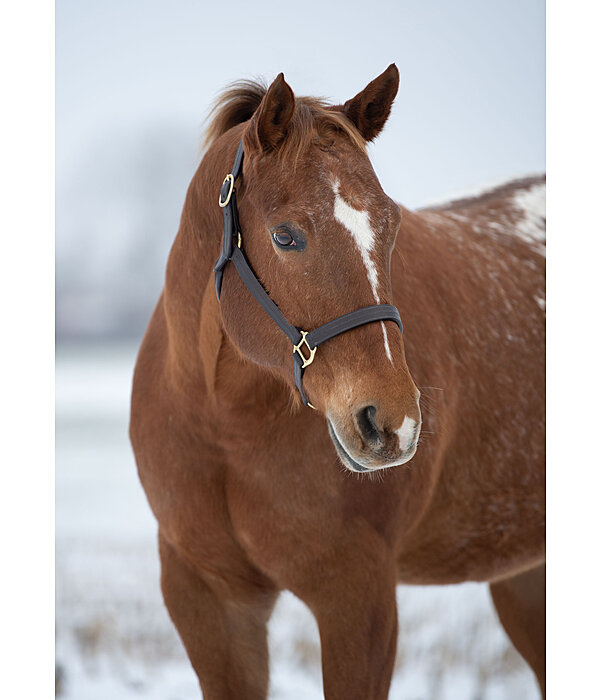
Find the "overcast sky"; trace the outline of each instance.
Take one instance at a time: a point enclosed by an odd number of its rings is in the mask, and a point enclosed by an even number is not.
[[[56,0],[56,34],[57,190],[75,175],[81,177],[81,163],[108,134],[145,132],[164,126],[197,132],[197,142],[201,141],[202,122],[216,93],[234,79],[259,75],[271,80],[281,70],[296,93],[326,96],[337,102],[350,98],[394,61],[401,71],[401,88],[387,127],[370,152],[384,189],[404,205],[415,206],[473,187],[545,169],[545,12],[543,0],[412,0],[359,2],[304,0],[300,3],[179,0],[104,0],[96,2]]]

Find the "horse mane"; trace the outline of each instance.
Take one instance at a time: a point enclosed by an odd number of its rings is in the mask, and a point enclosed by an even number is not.
[[[279,151],[280,157],[285,160],[289,157],[296,159],[307,146],[316,142],[327,143],[327,139],[331,139],[337,134],[341,133],[348,137],[352,143],[362,150],[366,151],[366,142],[355,126],[339,108],[332,105],[320,98],[296,96],[296,106],[289,126],[287,135]],[[268,88],[264,82],[257,80],[240,80],[233,83],[217,97],[209,114],[204,144],[206,149],[217,139],[233,127],[249,120],[257,110]]]

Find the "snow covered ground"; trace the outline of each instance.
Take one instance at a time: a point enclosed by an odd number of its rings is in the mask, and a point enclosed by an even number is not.
[[[197,681],[163,605],[159,589],[156,526],[138,481],[127,434],[129,390],[136,349],[129,346],[57,348],[56,382],[56,659],[59,696],[69,700],[183,700],[201,697]],[[451,587],[398,587],[400,631],[397,665],[390,694],[391,700],[528,700],[540,697],[531,673],[508,642],[494,614],[486,586],[469,584]],[[310,700],[322,698],[317,627],[304,605],[290,594],[282,594],[270,624],[271,700]]]

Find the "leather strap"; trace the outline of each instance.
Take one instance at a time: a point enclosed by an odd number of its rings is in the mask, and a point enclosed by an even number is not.
[[[402,334],[403,328],[399,313],[395,306],[387,304],[367,306],[350,312],[322,325],[305,335],[305,340],[309,347],[315,349],[323,343],[343,333],[371,322],[388,320],[396,323]],[[303,390],[303,375],[304,371],[302,359],[294,351],[294,379],[304,404],[308,406],[309,402]]]
[[[403,328],[399,313],[395,306],[387,304],[372,305],[351,312],[334,319],[307,333],[296,328],[289,323],[279,308],[270,297],[252,270],[241,247],[241,233],[239,223],[235,182],[242,172],[244,152],[241,141],[237,150],[232,172],[226,178],[221,188],[219,202],[221,204],[224,218],[224,233],[222,250],[214,268],[216,293],[220,301],[223,272],[228,262],[232,261],[240,277],[252,295],[274,322],[286,335],[294,347],[293,352],[294,380],[304,404],[312,407],[304,391],[303,384],[304,369],[312,362],[317,348],[323,343],[343,333],[363,325],[377,321],[394,321],[402,334]]]
[[[307,334],[306,340],[311,347],[318,346],[324,342],[342,333],[357,327],[376,321],[390,320],[396,322],[402,334],[403,328],[399,313],[395,306],[387,304],[382,304],[378,305],[373,305],[356,310],[341,316],[321,326]]]
[[[290,324],[282,313],[278,306],[272,300],[250,267],[244,254],[240,248],[236,246],[233,251],[232,256],[232,260],[240,277],[256,300],[276,324],[286,335],[293,345],[297,345],[300,341],[302,337],[298,329]]]
[[[226,177],[221,188],[219,198],[219,202],[225,202],[229,198],[228,203],[222,207],[224,219],[224,233],[222,251],[214,267],[216,292],[219,300],[221,291],[223,271],[226,265],[231,258],[237,235],[240,230],[238,217],[237,198],[235,186],[235,182],[242,173],[244,153],[241,140],[236,153],[232,170],[230,174],[232,179],[231,182]]]

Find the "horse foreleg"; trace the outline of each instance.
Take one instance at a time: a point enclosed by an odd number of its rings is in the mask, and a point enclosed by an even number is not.
[[[329,588],[322,579],[319,583],[320,588],[318,599],[309,603],[318,624],[321,642],[324,691],[326,700],[385,700],[388,696],[395,659],[398,627],[395,592],[395,575],[391,566],[389,571],[377,570],[354,572],[352,578],[337,581]]]
[[[543,696],[545,698],[545,564],[522,574],[490,584],[491,595],[500,620],[511,641],[535,673]]]
[[[209,582],[203,574],[182,558],[176,550],[159,535],[159,544],[161,563],[161,585],[166,606],[179,633],[200,683],[205,700],[263,700],[267,697],[269,680],[267,634],[266,625],[276,599],[277,590],[249,585],[239,592],[240,581],[236,581],[237,593],[223,581],[213,580]]]

